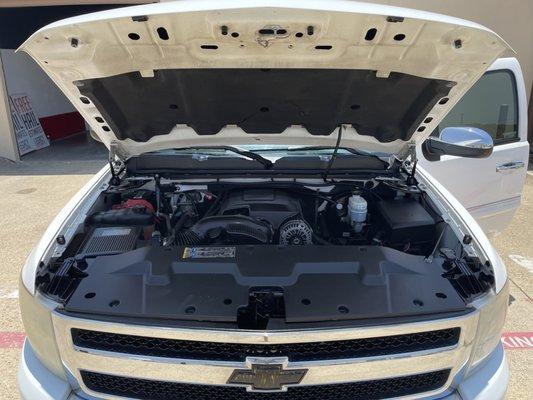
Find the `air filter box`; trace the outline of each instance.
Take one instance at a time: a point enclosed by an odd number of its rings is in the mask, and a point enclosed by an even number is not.
[[[105,255],[110,255],[122,253],[134,250],[141,233],[141,227],[129,227],[101,227],[92,229],[84,243],[81,250],[80,255],[86,257],[91,257]]]

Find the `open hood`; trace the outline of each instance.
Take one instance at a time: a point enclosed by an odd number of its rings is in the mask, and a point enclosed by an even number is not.
[[[341,123],[346,127],[341,146],[391,154],[404,151],[408,143],[424,140],[453,106],[493,62],[510,47],[498,36],[486,28],[468,21],[414,10],[346,1],[251,0],[246,2],[193,0],[129,7],[71,18],[51,24],[32,35],[20,48],[33,57],[72,102],[104,144],[118,148],[126,156],[167,148],[214,145],[271,144],[333,146],[337,138],[335,131]]]

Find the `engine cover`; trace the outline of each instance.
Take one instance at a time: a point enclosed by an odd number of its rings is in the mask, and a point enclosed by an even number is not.
[[[282,294],[285,307],[285,319],[287,323],[383,318],[395,316],[435,315],[439,313],[463,311],[466,306],[447,278],[442,276],[443,258],[435,257],[428,263],[425,257],[406,254],[386,247],[370,246],[281,246],[248,245],[244,246],[145,247],[121,254],[87,259],[86,275],[66,304],[66,311],[114,316],[206,321],[237,322],[240,308],[249,305],[251,294],[266,291]],[[113,299],[117,306],[109,306]]]
[[[244,190],[235,190],[230,192],[227,197],[221,205],[220,214],[225,215],[245,215],[256,219],[268,221],[276,231],[284,221],[290,218],[301,215],[302,210],[301,205],[297,198],[282,190],[258,189],[246,189]]]

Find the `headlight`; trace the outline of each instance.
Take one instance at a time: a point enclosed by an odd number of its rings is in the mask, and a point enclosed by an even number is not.
[[[53,373],[57,376],[65,380],[66,378],[56,341],[53,326],[51,314],[53,303],[48,309],[46,299],[39,300],[38,293],[34,296],[28,292],[22,281],[19,284],[19,301],[23,323],[26,331],[27,337],[36,355],[43,364]]]
[[[501,334],[505,321],[508,306],[509,292],[509,284],[507,282],[499,293],[494,296],[485,304],[480,308],[480,312],[478,325],[472,354],[470,362],[470,369],[474,368],[482,362],[496,347],[500,343]]]

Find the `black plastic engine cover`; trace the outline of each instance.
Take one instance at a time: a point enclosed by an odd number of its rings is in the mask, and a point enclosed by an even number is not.
[[[88,259],[88,277],[84,278],[66,305],[66,311],[133,317],[236,322],[239,308],[248,305],[250,288],[265,287],[283,288],[287,322],[312,322],[429,314],[465,310],[465,305],[448,280],[442,277],[442,259],[435,258],[431,263],[425,262],[423,257],[406,254],[389,248],[365,246],[250,246],[229,247],[176,247],[172,248],[146,247],[118,255]]]
[[[296,216],[301,215],[301,204],[297,198],[284,191],[275,189],[246,189],[242,190],[232,190],[221,205],[220,215],[244,215],[249,216],[255,219],[265,220],[272,224],[274,229],[278,229],[281,224],[289,218]]]

